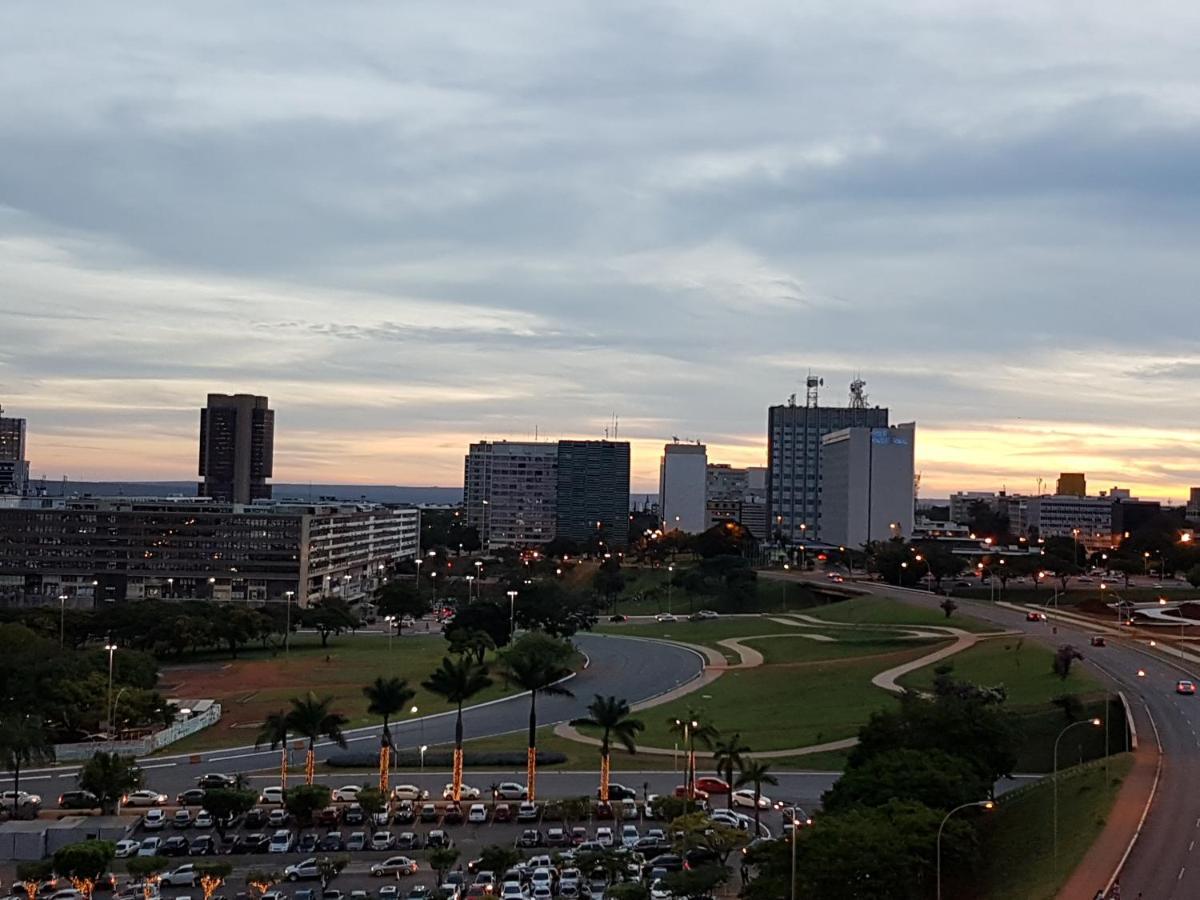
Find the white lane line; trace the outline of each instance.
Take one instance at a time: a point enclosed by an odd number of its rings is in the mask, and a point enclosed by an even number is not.
[[[57,776],[60,779],[68,778],[72,778],[77,777],[72,773],[68,773]]]
[[[1182,880],[1185,871],[1185,867],[1181,867],[1181,868],[1177,877],[1177,880]]]
[[[1195,840],[1192,840],[1189,846],[1188,850],[1190,853],[1193,849],[1195,845]]]
[[[178,764],[172,762],[167,763],[150,764],[139,766],[144,770],[174,767]]]
[[[50,780],[54,776],[50,775],[28,776],[22,775],[20,779],[20,784],[25,784],[26,782]]]

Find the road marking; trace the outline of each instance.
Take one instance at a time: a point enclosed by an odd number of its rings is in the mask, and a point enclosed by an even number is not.
[[[1181,867],[1181,868],[1177,877],[1177,880],[1182,880],[1185,871],[1185,867]]]
[[[173,762],[166,763],[152,764],[142,765],[141,768],[145,770],[174,767],[178,764]]]
[[[32,781],[38,781],[49,780],[55,776],[50,775],[28,776],[22,775],[19,782],[23,784]],[[12,780],[11,778],[4,780]]]
[[[1195,840],[1193,840],[1189,845],[1188,851],[1191,852],[1193,849],[1195,845]]]

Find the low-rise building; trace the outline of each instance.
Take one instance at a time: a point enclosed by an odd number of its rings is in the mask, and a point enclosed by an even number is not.
[[[1072,495],[1053,495],[1028,499],[1028,530],[1035,530],[1040,538],[1061,537],[1077,539],[1079,543],[1090,551],[1110,548],[1113,541],[1113,501],[1105,497],[1083,497]]]

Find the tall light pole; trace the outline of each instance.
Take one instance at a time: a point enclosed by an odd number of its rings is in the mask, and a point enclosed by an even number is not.
[[[515,600],[518,595],[518,591],[514,590],[510,590],[506,592],[510,600],[510,628],[509,639],[511,641],[515,632]]]
[[[995,803],[991,800],[985,800],[965,803],[949,811],[943,819],[938,829],[936,847],[936,894],[937,900],[941,900],[942,895],[941,886],[941,840],[944,827],[948,820],[958,811],[973,807],[981,807],[988,810],[994,809]]]
[[[65,648],[65,602],[68,596],[64,593],[60,593],[58,598],[60,602],[60,649]]]
[[[423,563],[425,561],[418,556],[414,561],[416,569],[416,597],[419,602],[420,596],[420,567]]]
[[[466,580],[468,584],[468,596],[467,601],[469,605],[472,599],[472,585],[474,580],[474,576],[470,575],[466,575]]]
[[[383,620],[387,626],[389,637],[389,654],[391,653],[393,646],[393,639],[395,631],[395,624],[397,620],[397,617],[393,615],[387,615]]]
[[[667,611],[668,615],[672,613],[672,597],[673,577],[674,565],[668,565],[668,580],[667,584],[668,588],[668,607]]]
[[[1092,718],[1071,723],[1064,728],[1057,737],[1054,746],[1053,771],[1053,856],[1054,870],[1057,875],[1058,833],[1058,782],[1057,778],[1058,764],[1058,751],[1060,739],[1072,728],[1082,725],[1089,725],[1098,728],[1102,723],[1100,718]]]
[[[792,826],[791,839],[791,900],[796,900],[796,871],[797,859],[796,848],[798,841],[798,832],[801,825],[812,825],[812,819],[801,809],[794,806],[791,810],[790,822]],[[797,816],[797,812],[804,813],[803,820]]]
[[[104,645],[104,650],[108,652],[108,681],[107,704],[108,709],[111,710],[113,696],[112,692],[113,688],[114,655],[118,645],[110,642]],[[106,729],[109,733],[111,739],[112,723],[110,719],[106,724]]]
[[[285,591],[286,609],[285,640],[285,656],[290,655],[291,615],[291,604],[295,591]]]
[[[786,610],[786,590],[787,584],[786,580],[780,580],[781,588],[781,612]],[[789,563],[783,563],[783,569],[786,573],[790,568]]]

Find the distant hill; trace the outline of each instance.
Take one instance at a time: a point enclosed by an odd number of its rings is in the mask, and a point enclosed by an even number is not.
[[[425,505],[453,505],[462,503],[462,489],[458,487],[432,487],[412,486],[273,483],[273,495],[274,499],[296,499],[305,501],[331,497],[343,501],[362,500],[384,503],[409,503]],[[66,483],[66,496],[196,496],[196,481],[143,482],[96,482],[78,481]],[[50,496],[61,496],[64,489],[62,482],[46,482],[46,493]]]

